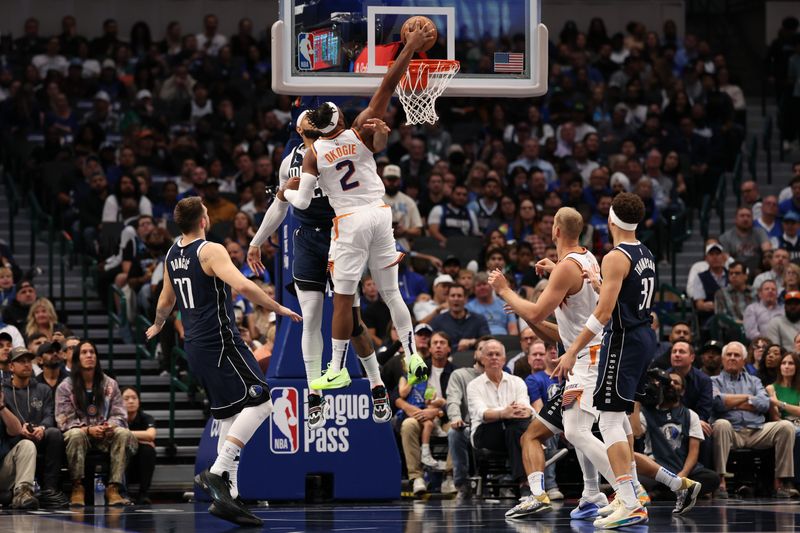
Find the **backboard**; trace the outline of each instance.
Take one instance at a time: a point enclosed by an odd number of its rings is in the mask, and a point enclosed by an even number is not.
[[[280,18],[272,27],[273,90],[280,94],[303,95],[346,95],[369,96],[377,89],[389,63],[401,50],[400,31],[405,20],[415,15],[423,15],[433,20],[439,33],[437,44],[418,58],[459,60],[461,64],[459,72],[444,92],[444,96],[530,97],[543,95],[547,90],[547,67],[548,30],[541,22],[540,0],[280,0]]]

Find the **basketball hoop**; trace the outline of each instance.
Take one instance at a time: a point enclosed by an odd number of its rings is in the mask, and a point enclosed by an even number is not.
[[[406,72],[397,85],[396,92],[405,111],[408,125],[412,125],[426,123],[435,124],[439,118],[435,111],[435,103],[437,99],[441,95],[460,68],[460,63],[456,60],[411,60]],[[391,68],[392,61],[388,64]]]

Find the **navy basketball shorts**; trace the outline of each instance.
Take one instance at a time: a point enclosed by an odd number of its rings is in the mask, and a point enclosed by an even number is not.
[[[603,337],[600,354],[597,382],[594,393],[594,407],[601,411],[632,412],[637,395],[643,392],[647,370],[656,353],[657,341],[655,333],[648,324],[621,331],[607,331]]]
[[[563,393],[564,388],[562,383],[559,389],[558,393],[546,402],[536,416],[555,436],[563,432],[562,405]]]
[[[292,268],[292,273],[295,285],[299,290],[314,291],[324,291],[327,283],[328,256],[330,245],[330,230],[307,228],[301,226],[295,230],[293,237],[294,253]]]
[[[242,411],[245,407],[259,405],[271,399],[268,386],[253,354],[240,338],[222,346],[216,345],[197,346],[187,342],[184,348],[186,352],[190,370],[206,392],[210,403],[212,416],[216,419],[230,418]]]

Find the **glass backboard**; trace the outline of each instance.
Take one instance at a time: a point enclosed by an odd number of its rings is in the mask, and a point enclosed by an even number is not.
[[[272,26],[273,89],[276,93],[298,95],[371,95],[378,86],[389,62],[394,59],[401,49],[400,32],[404,21],[415,15],[427,16],[437,25],[438,42],[419,59],[454,59],[460,62],[460,70],[445,92],[445,96],[533,97],[544,94],[547,89],[547,28],[542,24],[539,0],[280,0],[280,19]]]

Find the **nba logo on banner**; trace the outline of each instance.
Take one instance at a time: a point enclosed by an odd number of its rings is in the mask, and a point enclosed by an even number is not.
[[[276,454],[295,454],[299,449],[299,398],[297,389],[292,387],[278,387],[271,390],[272,394],[273,408],[270,424],[270,450]]]
[[[314,69],[314,42],[313,44],[314,35],[310,33],[299,33],[297,38],[298,47],[297,45],[298,55],[298,70],[309,71]]]

